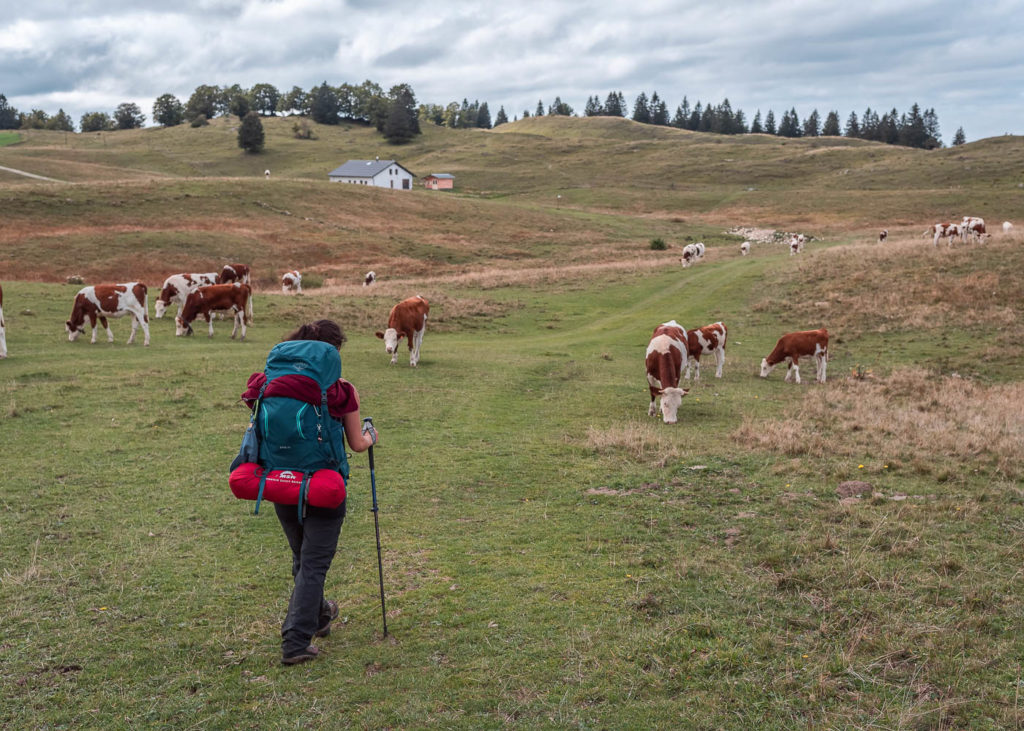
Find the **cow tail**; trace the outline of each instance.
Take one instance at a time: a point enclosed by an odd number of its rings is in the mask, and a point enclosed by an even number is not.
[[[252,293],[250,288],[249,296],[247,298],[245,309],[245,315],[246,325],[252,325],[253,320],[252,299]]]

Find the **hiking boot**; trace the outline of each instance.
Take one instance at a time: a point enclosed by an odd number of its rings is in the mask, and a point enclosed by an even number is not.
[[[303,663],[307,661],[315,659],[319,654],[319,649],[313,645],[309,645],[303,650],[301,650],[294,654],[282,656],[282,665],[293,665]]]
[[[331,624],[339,615],[340,610],[337,602],[328,599],[327,603],[329,610],[329,615],[321,615],[321,624],[313,636],[316,637],[325,637],[331,634]]]

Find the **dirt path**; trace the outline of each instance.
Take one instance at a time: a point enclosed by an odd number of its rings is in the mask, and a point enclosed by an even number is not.
[[[31,173],[24,171],[3,166],[0,166],[0,171],[16,174],[39,180],[51,182],[67,182],[60,180],[51,178]]]

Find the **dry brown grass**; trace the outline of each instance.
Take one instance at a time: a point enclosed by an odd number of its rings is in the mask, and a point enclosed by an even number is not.
[[[782,281],[790,286],[786,306],[794,315],[829,321],[829,329],[851,337],[858,333],[953,327],[989,327],[1015,333],[1010,339],[1020,343],[1024,336],[1024,321],[1018,316],[1024,306],[1024,235],[999,233],[982,245],[958,243],[951,248],[942,242],[936,250],[929,239],[910,236],[891,238],[888,244],[857,244],[833,248],[803,259]],[[774,305],[767,299],[754,309],[771,310]]]
[[[662,424],[660,419],[652,418],[648,421],[632,421],[612,428],[588,427],[585,444],[589,448],[599,453],[614,456],[626,456],[635,460],[662,466],[670,460],[683,456],[669,428]]]
[[[848,378],[809,391],[793,415],[786,419],[762,421],[748,417],[732,437],[742,445],[793,456],[842,457],[863,460],[873,455],[880,463],[911,468],[921,473],[947,479],[954,471],[985,470],[1014,480],[1024,474],[1024,383],[985,385],[955,376],[941,377],[919,367],[900,368],[884,379]]]

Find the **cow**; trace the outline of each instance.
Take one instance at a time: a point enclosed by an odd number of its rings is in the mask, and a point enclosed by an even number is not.
[[[713,324],[687,331],[687,349],[688,357],[685,364],[685,379],[690,379],[690,365],[692,360],[695,371],[694,380],[700,380],[700,355],[715,353],[717,365],[715,377],[721,379],[725,358],[725,350],[727,334],[727,329],[724,323],[720,321]]]
[[[683,249],[681,261],[683,268],[687,268],[703,258],[705,251],[705,245],[701,242],[686,245]]]
[[[750,250],[751,245],[751,241],[744,241],[740,247],[741,255],[744,256],[748,255]]]
[[[877,242],[881,244],[887,242],[888,233],[888,229],[884,229],[879,232]]]
[[[384,340],[386,353],[393,355],[389,364],[396,364],[398,356],[398,343],[401,338],[405,336],[410,352],[410,366],[415,367],[419,364],[420,349],[425,331],[426,323],[429,311],[429,302],[421,296],[415,296],[397,303],[390,311],[387,328],[384,332],[376,331],[376,336]]]
[[[159,296],[155,303],[154,313],[156,318],[162,318],[167,308],[175,301],[178,306],[176,316],[180,316],[185,300],[190,293],[200,286],[215,284],[218,276],[216,272],[209,273],[182,273],[169,276],[164,282]]]
[[[65,323],[70,342],[75,341],[79,335],[85,331],[85,322],[88,318],[92,328],[91,343],[95,343],[97,335],[97,320],[105,328],[109,342],[113,342],[113,334],[108,325],[107,318],[118,318],[129,314],[132,319],[131,333],[127,341],[128,345],[133,343],[138,329],[141,325],[144,333],[144,346],[150,345],[147,287],[141,281],[115,284],[103,284],[84,287],[76,294],[70,319]]]
[[[227,312],[231,314],[234,322],[231,338],[235,338],[237,332],[241,327],[241,341],[246,337],[246,326],[252,324],[251,287],[247,284],[235,282],[230,284],[218,284],[199,287],[188,295],[181,315],[176,318],[176,336],[193,335],[191,323],[198,319],[204,319],[209,325],[209,337],[213,338],[213,313],[218,312]]]
[[[364,277],[363,286],[369,286],[375,283],[376,279],[376,275],[374,271],[368,271]]]
[[[802,253],[807,238],[802,233],[797,235],[792,235],[788,241],[791,256]]]
[[[271,170],[267,169],[264,171],[265,179],[269,179],[270,177],[270,171]]]
[[[645,359],[647,378],[651,399],[648,412],[649,416],[656,416],[656,398],[660,397],[660,406],[663,422],[667,424],[675,424],[682,398],[690,391],[679,387],[682,366],[687,357],[687,335],[685,330],[673,319],[656,327],[653,333],[646,351]]]
[[[302,277],[298,270],[292,270],[282,275],[281,281],[283,294],[292,291],[298,293],[302,293],[301,281]]]
[[[225,284],[235,282],[250,284],[250,269],[248,265],[237,263],[223,265],[223,269],[216,279],[216,284]]]
[[[957,237],[963,238],[963,227],[959,224],[946,222],[933,224],[930,228],[925,231],[924,236],[933,236],[933,247],[937,247],[938,241],[942,238],[949,238],[948,245],[952,247],[954,238]]]
[[[826,377],[828,350],[828,333],[825,327],[817,330],[788,333],[782,336],[771,353],[762,360],[760,374],[761,378],[767,378],[776,365],[785,360],[790,361],[785,379],[787,383],[793,378],[797,384],[801,383],[799,372],[799,357],[814,357],[816,361],[816,382],[825,383]]]
[[[966,216],[962,219],[961,226],[961,239],[966,242],[967,239],[976,239],[979,243],[986,234],[985,223],[983,219],[979,217]]]
[[[6,344],[5,325],[2,306],[3,302],[3,294],[2,287],[0,287],[0,358],[6,358],[8,353]]]
[[[1012,223],[1008,221],[1004,221],[1002,224],[1002,230],[1003,234],[1010,234],[1014,228]]]

